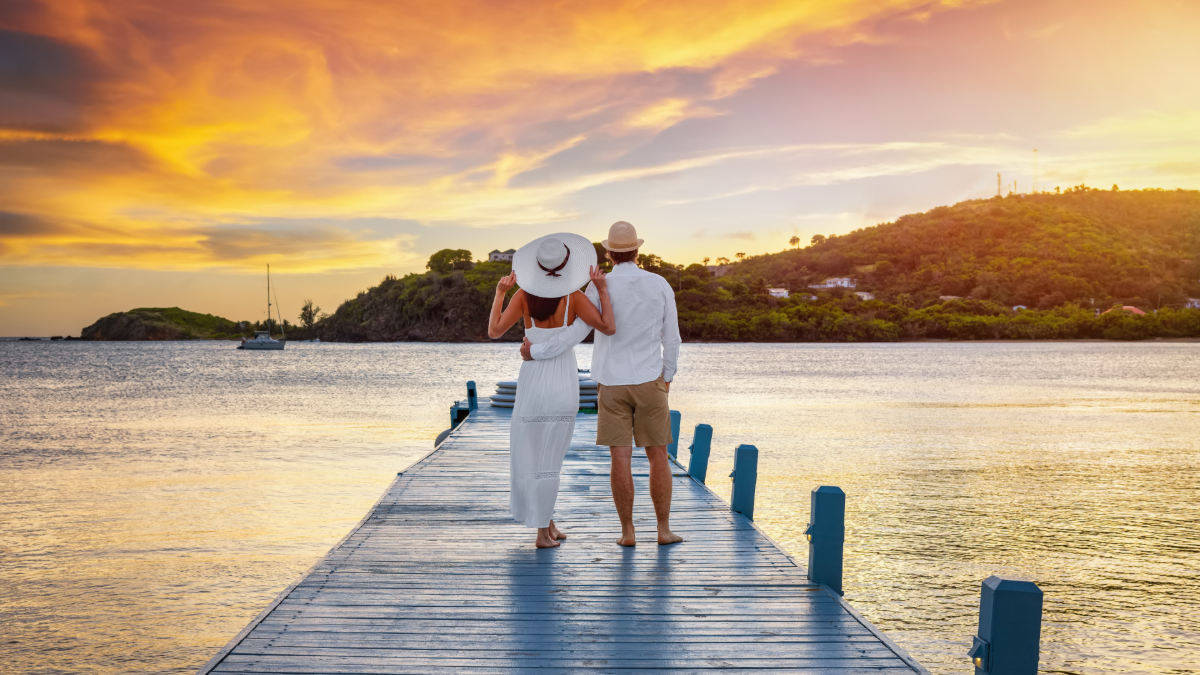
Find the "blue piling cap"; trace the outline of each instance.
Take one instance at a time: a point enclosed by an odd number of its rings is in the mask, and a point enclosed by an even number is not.
[[[1029,593],[1039,596],[1043,595],[1042,591],[1034,582],[1009,579],[1005,579],[995,575],[991,575],[982,584],[993,591]]]
[[[823,494],[828,493],[840,494],[845,495],[844,491],[839,487],[835,486],[820,486],[813,489],[812,492],[821,493]]]

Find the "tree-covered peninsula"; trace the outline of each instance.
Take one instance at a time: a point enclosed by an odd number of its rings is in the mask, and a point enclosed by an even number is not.
[[[686,341],[883,341],[930,339],[1030,339],[1200,337],[1200,310],[1186,306],[1200,296],[1200,191],[1096,190],[1081,186],[1059,194],[1046,193],[967,201],[838,236],[814,237],[811,246],[740,259],[727,265],[675,265],[644,251],[639,264],[667,279],[676,289],[682,333]],[[484,341],[488,311],[496,281],[511,269],[507,262],[472,262],[468,250],[444,250],[432,256],[427,273],[385,278],[378,286],[362,292],[313,326],[313,335],[333,341],[413,340],[440,341]],[[522,330],[516,326],[505,338],[518,341]]]
[[[242,335],[243,331],[236,322],[209,314],[202,314],[174,307],[170,308],[141,308],[111,314],[82,329],[80,339],[102,341],[120,341],[210,339],[235,339]]]

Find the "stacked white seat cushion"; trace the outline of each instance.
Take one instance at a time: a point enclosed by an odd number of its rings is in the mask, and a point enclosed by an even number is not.
[[[515,402],[518,380],[504,380],[496,383],[496,389],[490,400],[492,407],[512,408]],[[588,372],[579,373],[580,396],[579,405],[580,409],[595,409],[597,404],[597,383],[590,376]]]

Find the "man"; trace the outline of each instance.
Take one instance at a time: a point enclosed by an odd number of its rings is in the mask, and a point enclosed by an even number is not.
[[[668,392],[677,368],[680,339],[673,289],[664,278],[639,268],[636,263],[639,247],[644,243],[632,225],[621,220],[610,227],[609,236],[602,243],[614,265],[606,279],[616,323],[615,335],[596,334],[593,352],[591,377],[599,383],[597,444],[610,446],[611,462],[610,480],[615,506],[623,529],[618,544],[633,547],[636,542],[633,520],[634,488],[631,466],[633,444],[644,447],[650,464],[650,490],[657,521],[659,545],[674,544],[684,539],[670,531],[669,522],[672,487],[672,471],[666,448],[671,439]],[[525,360],[551,358],[582,341],[591,329],[580,320],[547,342],[532,346],[527,339],[520,350]],[[598,306],[600,297],[590,284],[585,295]]]

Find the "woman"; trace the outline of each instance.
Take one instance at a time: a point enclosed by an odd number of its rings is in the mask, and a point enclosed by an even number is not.
[[[565,536],[555,527],[552,517],[560,483],[559,472],[573,435],[579,397],[578,373],[574,350],[568,350],[555,358],[522,362],[510,431],[510,511],[515,519],[528,527],[537,527],[536,548],[556,547]],[[492,339],[499,338],[521,318],[527,338],[534,344],[546,341],[578,319],[609,336],[616,330],[604,274],[597,268],[595,248],[586,238],[565,233],[546,236],[527,244],[513,255],[513,272],[498,282],[487,331]],[[596,287],[602,304],[599,311],[578,289],[590,279]],[[506,308],[502,308],[507,292],[516,285],[519,277],[522,285]]]

